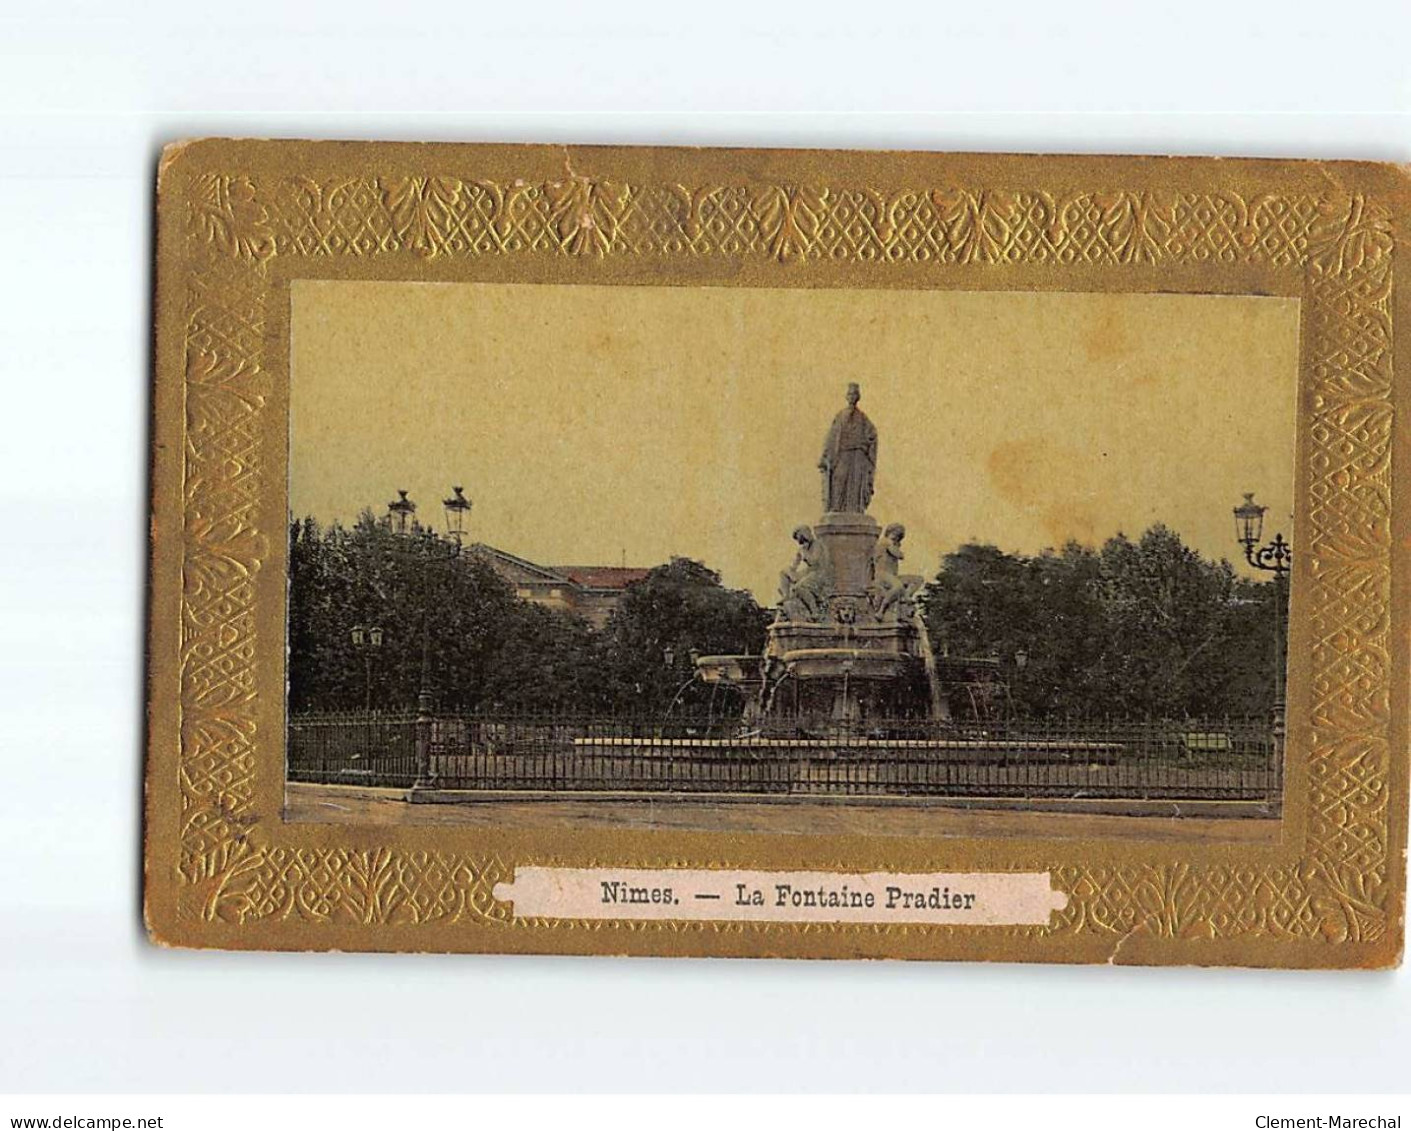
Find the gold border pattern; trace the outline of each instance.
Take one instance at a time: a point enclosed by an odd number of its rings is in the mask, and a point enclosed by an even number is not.
[[[187,181],[180,259],[184,307],[184,440],[180,686],[178,917],[234,925],[293,918],[308,924],[518,923],[490,893],[513,869],[499,859],[381,847],[281,847],[276,821],[253,811],[256,778],[280,772],[268,752],[281,746],[256,729],[257,667],[279,651],[256,640],[255,583],[283,517],[264,509],[270,383],[284,378],[269,358],[273,263],[291,264],[294,275],[322,260],[377,260],[413,277],[433,260],[632,258],[672,264],[697,259],[776,264],[782,286],[792,263],[954,264],[994,283],[1015,265],[1087,266],[1115,272],[1205,264],[1252,265],[1289,276],[1302,298],[1306,509],[1301,601],[1311,647],[1311,714],[1291,726],[1290,755],[1305,761],[1308,802],[1303,858],[1294,864],[1054,864],[1054,882],[1072,897],[1050,928],[1025,931],[1028,938],[1144,933],[1173,940],[1260,938],[1375,941],[1388,929],[1396,894],[1389,834],[1393,230],[1389,211],[1361,193],[1271,194],[1129,190],[1066,192],[944,184],[896,190],[841,183],[639,183],[566,174],[561,180],[435,176],[265,177],[236,171],[200,174]]]

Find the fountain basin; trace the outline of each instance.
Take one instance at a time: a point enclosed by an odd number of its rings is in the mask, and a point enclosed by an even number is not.
[[[696,667],[702,681],[709,684],[759,685],[762,681],[761,665],[763,656],[746,654],[742,655],[709,655],[696,657]]]
[[[871,648],[843,648],[831,647],[795,649],[785,652],[781,658],[793,676],[800,679],[836,679],[893,681],[902,679],[909,665],[915,662],[908,653]]]
[[[772,655],[787,656],[797,651],[850,650],[904,654],[916,654],[918,650],[917,635],[914,626],[905,623],[843,625],[832,623],[781,622],[771,626],[769,649]]]

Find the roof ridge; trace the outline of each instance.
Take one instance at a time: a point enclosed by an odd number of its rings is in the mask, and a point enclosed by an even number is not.
[[[509,552],[482,542],[478,542],[471,545],[471,550],[496,556],[511,562],[523,568],[539,573],[552,580],[556,580],[566,583],[572,583],[572,579],[561,573],[557,567],[547,566],[531,561]]]

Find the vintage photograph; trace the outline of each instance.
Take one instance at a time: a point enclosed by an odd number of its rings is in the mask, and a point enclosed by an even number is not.
[[[286,821],[300,822],[909,834],[1006,830],[1021,815],[1044,814],[1046,834],[1275,841],[1283,805],[1286,641],[1291,594],[1299,329],[1297,299],[1243,295],[389,282],[297,279],[290,288]]]

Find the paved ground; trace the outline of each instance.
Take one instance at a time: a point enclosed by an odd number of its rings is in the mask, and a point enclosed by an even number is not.
[[[286,790],[286,820],[370,825],[493,826],[521,829],[562,826],[820,834],[856,834],[918,836],[998,836],[1117,837],[1150,840],[1192,840],[1266,844],[1278,842],[1280,822],[1248,815],[1249,808],[1230,803],[1151,803],[1144,816],[1073,810],[1073,802],[1062,803],[1066,811],[1042,813],[937,802],[897,804],[859,801],[797,800],[776,803],[598,799],[531,800],[499,798],[444,804],[410,804],[401,791],[352,786],[289,784]]]

